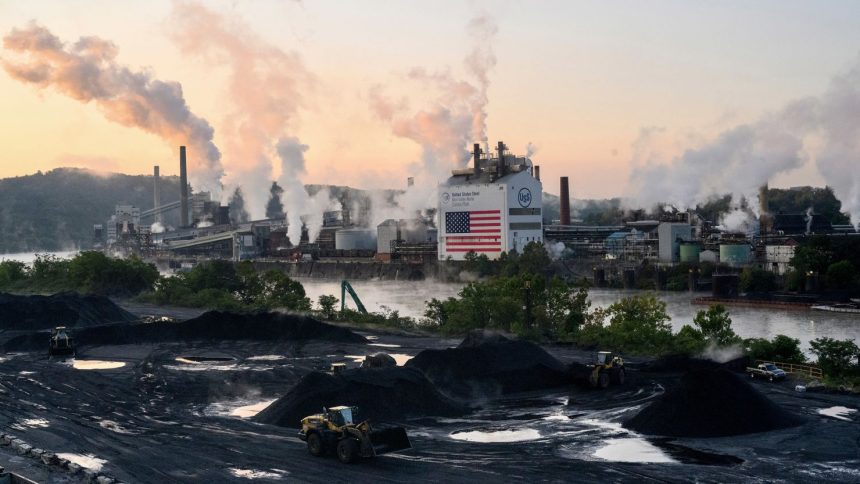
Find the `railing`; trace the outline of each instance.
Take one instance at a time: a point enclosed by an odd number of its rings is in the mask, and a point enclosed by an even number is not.
[[[816,366],[799,364],[782,362],[778,362],[762,360],[756,360],[755,365],[764,364],[773,364],[787,373],[792,374],[801,374],[812,378],[823,379],[823,373],[821,369]]]

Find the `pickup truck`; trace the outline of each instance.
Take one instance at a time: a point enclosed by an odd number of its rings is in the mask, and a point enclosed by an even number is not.
[[[747,367],[746,370],[750,377],[751,378],[761,377],[767,379],[771,382],[775,380],[781,380],[786,378],[786,372],[771,363],[763,363],[765,364],[760,364],[755,367]]]

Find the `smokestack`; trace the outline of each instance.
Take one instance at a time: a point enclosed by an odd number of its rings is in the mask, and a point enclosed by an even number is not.
[[[185,227],[189,226],[188,213],[188,186],[187,175],[186,152],[186,146],[180,146],[180,191],[181,189],[180,198],[180,226]]]
[[[571,225],[570,212],[569,185],[568,176],[560,177],[560,225]]]
[[[505,175],[505,168],[506,168],[504,160],[504,152],[505,146],[503,142],[499,141],[497,145],[498,156],[497,171],[497,176],[500,178]]]
[[[479,143],[475,143],[473,146],[473,162],[474,176],[476,177],[480,176],[480,158],[482,151]]]
[[[155,164],[153,174],[153,208],[157,208],[161,206],[160,181],[160,167]],[[161,223],[162,221],[161,214],[156,212],[155,217],[155,223]]]
[[[414,177],[408,177],[407,180],[407,187],[411,187],[414,186]]]
[[[760,230],[761,234],[765,234],[769,232],[770,228],[770,220],[768,194],[768,184],[766,183],[759,188],[759,216]]]
[[[534,172],[534,178],[540,181],[540,167],[539,165],[535,165],[533,168]]]

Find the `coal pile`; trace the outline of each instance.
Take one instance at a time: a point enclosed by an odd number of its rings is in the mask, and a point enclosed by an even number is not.
[[[289,314],[265,312],[241,313],[210,311],[198,317],[182,322],[160,321],[148,323],[119,324],[82,328],[73,332],[77,342],[81,346],[104,345],[117,345],[160,342],[191,341],[251,340],[264,341],[296,341],[319,340],[349,343],[366,343],[367,339],[347,329],[321,322],[309,317]],[[11,339],[3,347],[7,351],[41,349],[47,346],[48,334],[30,334]]]
[[[501,335],[479,331],[470,333],[458,347],[441,350],[424,350],[407,362],[405,366],[420,369],[442,391],[454,397],[470,399],[494,397],[500,395],[562,386],[570,382],[570,376],[565,365],[537,345],[527,341],[513,340]]]
[[[802,418],[787,411],[772,402],[736,374],[721,368],[693,370],[684,375],[677,386],[668,391],[634,417],[625,423],[624,427],[646,434],[679,437],[721,437],[769,431],[798,425],[804,422]]]
[[[0,293],[0,330],[39,330],[52,328],[56,326],[81,327],[109,323],[134,321],[137,317],[121,308],[105,296],[83,295],[67,292],[49,296],[35,295],[29,296]]]
[[[441,394],[419,370],[402,367],[387,367],[383,368],[362,368],[344,371],[336,375],[319,372],[312,372],[304,377],[283,396],[252,418],[257,422],[287,427],[300,427],[301,419],[309,415],[320,413],[323,408],[341,405],[358,406],[361,419],[369,419],[375,422],[394,421],[408,417],[441,416],[456,416],[464,413],[464,408]]]

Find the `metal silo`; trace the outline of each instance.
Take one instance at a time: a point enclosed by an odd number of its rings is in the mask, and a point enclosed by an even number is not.
[[[699,263],[699,256],[701,252],[702,248],[700,244],[696,243],[682,243],[679,248],[680,254],[680,262],[695,263]]]
[[[720,244],[720,262],[736,267],[748,264],[750,260],[751,250],[749,245],[745,244]]]

